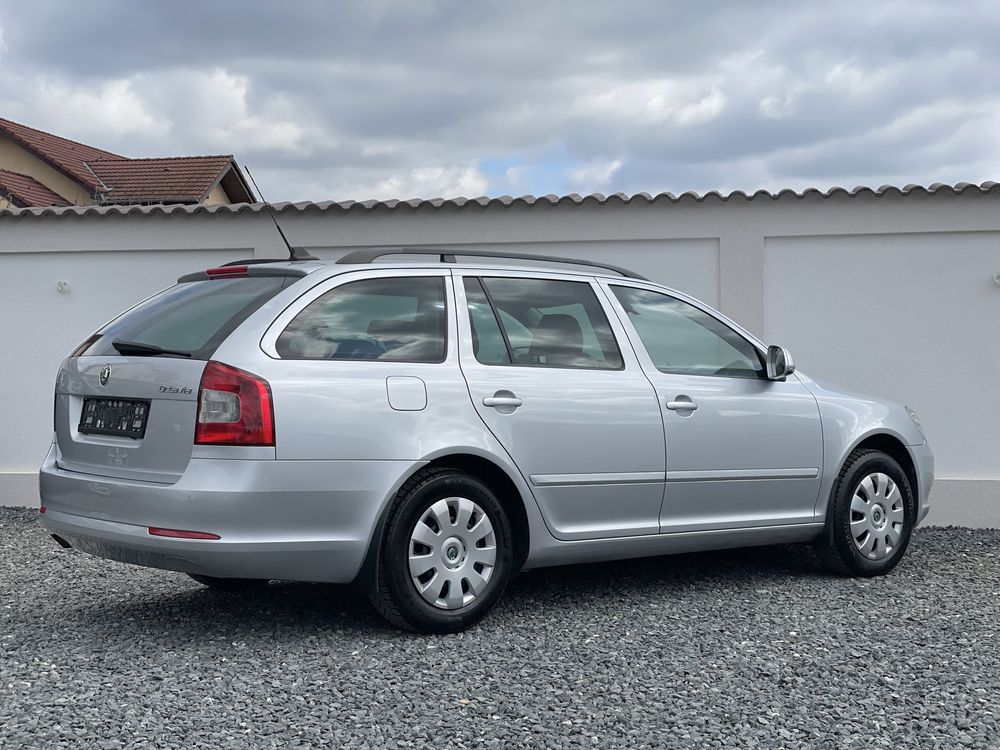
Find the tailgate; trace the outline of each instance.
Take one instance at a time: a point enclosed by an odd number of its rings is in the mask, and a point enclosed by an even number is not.
[[[56,385],[55,426],[59,454],[58,465],[67,470],[104,476],[167,483],[175,482],[185,470],[192,455],[199,383],[206,362],[179,358],[83,356],[67,359],[61,368]]]

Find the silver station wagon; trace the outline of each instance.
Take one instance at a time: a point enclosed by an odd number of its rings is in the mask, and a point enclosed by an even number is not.
[[[185,573],[212,588],[240,588],[277,580],[359,583],[385,618],[404,628],[432,632],[457,631],[478,621],[497,603],[513,573],[545,566],[777,543],[812,542],[823,565],[843,575],[872,576],[888,572],[901,560],[914,527],[927,513],[934,461],[915,414],[903,406],[830,388],[797,372],[786,349],[765,346],[737,324],[698,301],[615,266],[509,253],[461,253],[462,262],[446,250],[358,250],[331,264],[309,259],[240,262],[191,274],[121,315],[82,343],[62,364],[56,384],[54,440],[40,472],[42,522],[60,543],[101,557]]]

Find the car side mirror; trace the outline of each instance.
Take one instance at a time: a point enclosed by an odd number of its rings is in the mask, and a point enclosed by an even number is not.
[[[780,346],[772,345],[768,347],[766,361],[767,379],[774,381],[783,381],[795,371],[795,365],[790,352],[785,348]]]

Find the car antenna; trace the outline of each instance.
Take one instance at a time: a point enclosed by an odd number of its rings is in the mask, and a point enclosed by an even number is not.
[[[316,257],[310,254],[302,247],[293,247],[288,240],[279,223],[272,205],[265,199],[255,180],[248,166],[244,164],[244,169],[274,224],[281,238],[289,251],[289,260],[296,261],[319,260]]]

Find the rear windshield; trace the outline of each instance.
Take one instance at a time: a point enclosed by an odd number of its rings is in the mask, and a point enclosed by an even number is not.
[[[155,345],[161,348],[190,353],[192,359],[209,360],[217,348],[239,325],[283,288],[298,280],[285,277],[249,277],[188,282],[176,285],[156,295],[117,319],[100,332],[100,338],[86,351],[85,355],[114,356],[118,354],[112,344],[116,340]]]

